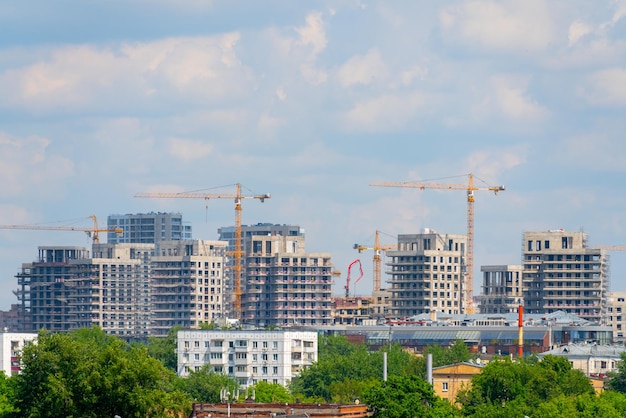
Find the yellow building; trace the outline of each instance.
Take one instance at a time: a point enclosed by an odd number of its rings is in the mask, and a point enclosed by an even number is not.
[[[483,365],[472,363],[457,363],[455,364],[433,368],[432,374],[433,378],[433,386],[435,394],[442,398],[454,403],[459,390],[468,388],[474,375],[479,374],[482,370]]]

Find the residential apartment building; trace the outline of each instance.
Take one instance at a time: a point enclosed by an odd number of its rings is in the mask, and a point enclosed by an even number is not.
[[[509,313],[518,312],[518,307],[523,304],[523,292],[522,269],[521,265],[493,265],[489,266],[481,266],[482,278],[482,293],[480,296],[480,314],[503,313]]]
[[[626,341],[625,335],[626,331],[626,292],[610,292],[608,298],[608,313],[609,317],[608,320],[613,330],[614,342],[623,345]]]
[[[250,246],[250,242],[254,237],[265,236],[274,236],[291,237],[288,239],[294,239],[294,237],[301,237],[293,242],[300,244],[302,252],[304,247],[305,232],[300,226],[294,225],[263,223],[259,223],[252,225],[242,225],[242,251],[246,251]],[[236,231],[234,226],[218,228],[218,240],[228,242],[228,252],[232,255],[235,250],[235,239]],[[232,277],[234,257],[230,257],[228,261],[228,267],[226,289],[227,293],[234,296],[233,281]],[[246,294],[246,287],[247,281],[245,277],[246,272],[244,267],[243,276],[240,285],[242,294]],[[226,308],[232,317],[237,317],[236,313],[232,311],[231,301],[229,298]],[[244,262],[245,264],[246,259],[244,255]]]
[[[523,236],[523,259],[524,311],[530,313],[549,313],[561,310],[596,323],[602,323],[608,316],[609,262],[606,250],[589,247],[587,234],[583,232],[570,232],[562,230],[553,230],[542,232],[525,232]]]
[[[242,322],[259,327],[274,326],[288,327],[298,325],[324,325],[332,323],[331,311],[332,303],[332,278],[333,268],[330,253],[308,253],[304,251],[304,236],[259,235],[251,237],[245,243],[244,251],[246,259],[245,264],[245,290],[242,296]]]
[[[226,243],[218,241],[192,240],[176,240],[145,243],[93,244],[92,254],[84,247],[40,247],[38,261],[23,264],[21,271],[17,276],[19,288],[17,292],[27,327],[25,331],[34,332],[43,329],[57,332],[98,325],[108,334],[128,339],[144,339],[150,336],[165,336],[173,326],[196,328],[203,322],[211,322],[224,316],[224,274]]]
[[[68,300],[72,324],[71,328],[86,328],[96,325],[104,330],[107,334],[129,339],[145,339],[150,335],[151,310],[150,265],[155,249],[155,244],[122,243],[114,244],[93,244],[92,257],[71,261],[72,275],[68,282],[71,287],[71,296]]]
[[[36,341],[37,333],[14,333],[3,331],[0,335],[0,370],[4,371],[5,375],[8,377],[20,373],[21,369],[21,360],[20,360],[24,346],[29,342]]]
[[[467,242],[467,236],[459,234],[440,234],[431,229],[425,229],[421,234],[406,234],[398,236],[398,251],[387,251],[387,265],[390,269],[386,272],[392,277],[387,281],[391,287],[387,289],[391,292],[391,316],[396,318],[405,317],[436,311],[448,313],[460,313],[464,311],[463,300],[463,276],[465,272],[465,261]]]
[[[21,271],[17,275],[19,289],[15,292],[21,305],[21,311],[24,315],[24,332],[37,332],[41,329],[46,329],[54,332],[70,330],[75,324],[74,315],[70,301],[74,294],[74,289],[70,283],[74,277],[75,271],[74,263],[89,259],[89,250],[84,247],[60,246],[39,246],[37,261],[22,264]]]
[[[193,240],[191,241],[168,241],[157,244],[156,252],[151,261],[152,319],[151,332],[156,336],[166,336],[172,327],[197,328],[203,322],[210,323],[226,315],[225,308],[225,260],[227,243],[223,241]]]
[[[613,345],[604,345],[593,343],[589,344],[570,344],[563,346],[538,354],[538,358],[541,359],[547,355],[551,355],[568,358],[574,369],[582,371],[587,377],[608,377],[608,374],[617,371],[618,364],[622,361],[621,354],[626,351],[626,347]]]
[[[107,223],[107,228],[112,231],[119,228],[124,231],[120,234],[113,232],[107,232],[107,242],[111,244],[122,243],[157,243],[161,241],[169,241],[188,240],[192,239],[192,228],[191,224],[183,221],[182,213],[174,213],[150,212],[152,213],[138,214],[112,215],[108,216]]]
[[[184,376],[207,365],[214,372],[227,375],[237,380],[243,389],[259,382],[275,383],[286,385],[305,368],[317,361],[318,350],[317,343],[317,333],[312,331],[284,331],[200,330],[180,330],[177,337],[178,375]]]

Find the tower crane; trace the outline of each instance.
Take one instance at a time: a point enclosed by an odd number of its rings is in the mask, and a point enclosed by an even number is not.
[[[381,290],[381,251],[393,250],[397,248],[397,244],[383,245],[379,244],[379,230],[376,230],[375,235],[375,243],[373,247],[370,247],[357,244],[354,244],[353,248],[356,249],[360,253],[366,250],[373,250],[374,252],[373,260],[374,278],[373,287],[373,291],[376,292]]]
[[[97,219],[95,215],[88,216],[93,220],[93,228],[82,227],[78,226],[57,226],[35,225],[0,225],[0,229],[10,229],[33,230],[44,230],[67,231],[79,231],[87,233],[88,236],[92,238],[92,242],[95,244],[99,243],[99,232],[114,232],[119,234],[123,233],[123,229],[119,228],[103,229],[98,229]]]
[[[459,184],[427,183],[410,181],[404,182],[376,182],[370,183],[370,186],[417,188],[421,190],[428,189],[457,190],[461,190],[466,191],[467,197],[467,238],[466,261],[466,270],[464,276],[464,293],[464,301],[463,305],[466,313],[470,314],[474,313],[473,296],[473,279],[474,249],[474,192],[483,190],[492,191],[496,194],[501,191],[505,190],[505,186],[476,187],[474,184],[474,177],[470,172],[468,184]]]
[[[241,201],[246,198],[258,199],[262,202],[271,197],[270,194],[265,194],[246,196],[241,194],[241,183],[236,183],[236,193],[220,193],[214,194],[210,193],[194,192],[162,193],[157,192],[137,193],[133,197],[142,198],[178,198],[201,199],[207,200],[214,199],[234,199],[235,205],[235,248],[233,252],[234,260],[233,270],[234,274],[234,280],[233,287],[234,291],[233,306],[234,313],[237,319],[241,319],[241,299],[242,265],[243,251],[242,246],[243,242],[242,237],[242,219],[241,214],[242,210]]]

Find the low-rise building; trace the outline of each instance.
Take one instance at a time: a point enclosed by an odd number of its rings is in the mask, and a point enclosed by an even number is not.
[[[483,364],[470,362],[464,362],[433,368],[432,372],[433,384],[433,388],[436,395],[453,403],[454,403],[459,391],[464,389],[468,389],[471,383],[471,379],[482,371]]]
[[[9,377],[16,374],[20,373],[21,369],[21,364],[20,357],[25,344],[31,341],[35,341],[37,337],[37,333],[18,333],[2,332],[0,339],[0,370],[4,371],[5,375]]]
[[[613,345],[583,344],[570,344],[538,354],[538,358],[542,358],[548,355],[566,357],[574,368],[579,370],[589,377],[594,378],[606,378],[610,372],[615,372],[620,361],[622,353],[626,352],[626,347]]]
[[[185,376],[208,365],[212,371],[225,374],[237,380],[241,387],[245,388],[260,381],[285,385],[302,370],[318,360],[317,332],[296,331],[230,330],[180,330],[177,335],[178,375]]]

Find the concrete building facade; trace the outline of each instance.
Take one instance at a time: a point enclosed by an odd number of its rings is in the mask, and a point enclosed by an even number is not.
[[[37,261],[22,264],[21,271],[17,275],[19,289],[15,292],[21,305],[21,311],[24,315],[24,332],[37,332],[41,329],[45,329],[55,332],[71,330],[75,323],[70,300],[74,294],[70,281],[74,278],[75,262],[80,262],[89,258],[89,250],[84,247],[58,246],[39,246]]]
[[[525,232],[523,236],[523,258],[524,310],[529,313],[551,313],[559,310],[567,312],[596,323],[604,323],[608,315],[609,262],[606,250],[589,247],[587,234],[583,232],[570,232],[562,230],[552,230],[543,232]]]
[[[156,243],[161,241],[184,240],[188,240],[192,239],[192,227],[190,223],[183,221],[182,213],[174,213],[150,212],[152,213],[138,214],[112,215],[108,216],[107,223],[107,228],[110,230],[120,228],[124,231],[120,234],[113,232],[107,232],[107,242],[111,244],[122,243]]]
[[[243,389],[258,382],[277,383],[285,386],[302,370],[317,361],[318,350],[317,343],[317,333],[310,331],[271,331],[213,330],[180,330],[177,336],[178,375],[187,376],[190,371],[198,370],[206,365],[214,372],[225,374],[237,380]]]
[[[193,240],[189,241],[174,241],[160,242],[151,261],[152,323],[151,324],[152,336],[166,336],[172,327],[198,328],[202,322],[211,323],[226,315],[224,308],[225,292],[225,260],[227,243],[223,241]]]
[[[608,320],[613,330],[614,342],[623,345],[626,341],[625,332],[626,334],[626,292],[610,292],[608,298],[608,313],[609,317]]]
[[[104,330],[107,334],[129,339],[145,339],[150,335],[151,312],[150,264],[155,248],[154,244],[121,243],[117,244],[104,243],[92,245],[92,257],[72,261],[72,276],[68,281],[72,292],[69,301],[72,324],[71,328],[86,328],[96,325]]]
[[[386,272],[392,277],[388,281],[391,298],[391,310],[390,315],[397,318],[406,317],[433,311],[443,312],[451,314],[460,313],[464,310],[463,301],[463,278],[465,271],[465,261],[467,242],[467,236],[459,234],[440,234],[433,230],[425,229],[421,234],[398,235],[398,251],[387,251],[387,265],[390,269]]]
[[[271,325],[285,327],[297,325],[326,325],[332,323],[331,309],[332,305],[332,278],[333,268],[330,253],[308,253],[304,251],[304,236],[259,235],[250,238],[245,244],[244,251],[246,255],[244,293],[242,297],[242,322],[262,328]]]
[[[479,310],[481,314],[502,313],[510,313],[517,312],[520,305],[523,305],[523,292],[522,269],[521,265],[493,265],[491,266],[481,266],[482,278],[482,291],[480,298]]]

